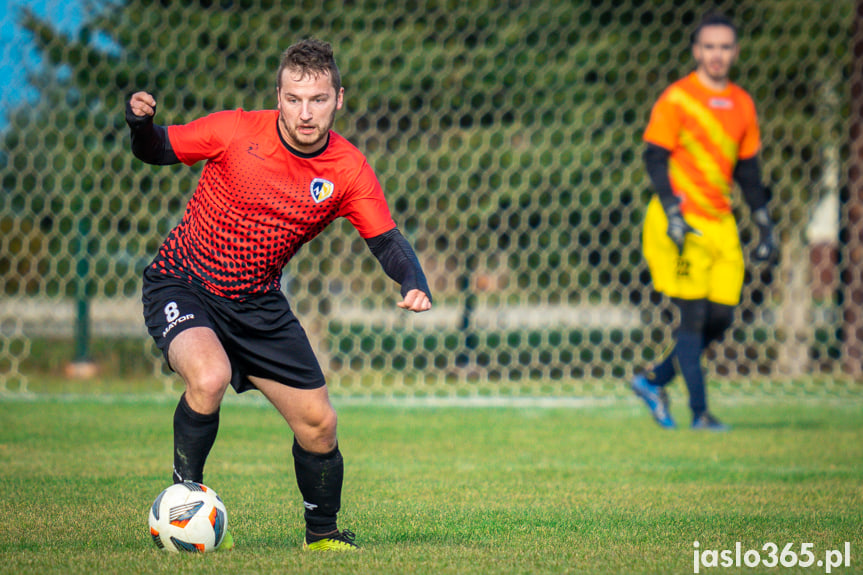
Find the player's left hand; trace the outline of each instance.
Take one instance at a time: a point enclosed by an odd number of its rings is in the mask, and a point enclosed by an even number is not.
[[[762,208],[753,213],[753,218],[759,230],[759,241],[752,254],[753,259],[757,261],[769,261],[773,259],[777,251],[777,247],[774,238],[772,223],[766,209]]]
[[[419,313],[431,309],[431,301],[426,293],[418,289],[411,289],[405,296],[402,302],[397,303],[398,307],[410,311]]]
[[[769,228],[760,230],[760,240],[753,252],[753,259],[762,262],[772,260],[777,251],[776,245],[773,236],[772,229]]]

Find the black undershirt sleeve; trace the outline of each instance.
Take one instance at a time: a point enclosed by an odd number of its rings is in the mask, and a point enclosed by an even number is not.
[[[745,200],[752,212],[754,212],[766,206],[769,199],[767,190],[763,185],[761,179],[760,165],[756,155],[754,157],[738,161],[733,172],[733,177],[740,187]]]
[[[679,203],[679,199],[674,195],[669,177],[668,170],[670,151],[652,143],[648,143],[643,156],[647,172],[649,176],[654,189],[659,198],[664,209],[668,212],[669,208]]]
[[[415,252],[407,241],[396,227],[389,231],[377,236],[365,240],[371,252],[378,260],[387,275],[401,285],[401,294],[403,298],[411,289],[419,289],[432,299],[431,293],[425,276]]]
[[[173,150],[165,127],[154,124],[152,116],[138,116],[133,113],[128,101],[126,105],[125,119],[130,128],[133,154],[138,158],[146,163],[156,165],[168,165],[181,163]]]

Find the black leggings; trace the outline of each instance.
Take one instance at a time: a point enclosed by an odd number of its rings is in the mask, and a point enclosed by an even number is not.
[[[716,303],[705,299],[693,300],[687,300],[676,298],[672,298],[673,303],[680,309],[680,320],[679,331],[703,335],[705,347],[714,341],[720,340],[726,331],[733,323],[735,307]]]

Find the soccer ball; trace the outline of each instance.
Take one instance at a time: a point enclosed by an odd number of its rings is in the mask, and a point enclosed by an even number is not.
[[[202,553],[216,550],[222,542],[227,528],[228,520],[225,505],[215,491],[203,484],[189,481],[172,485],[161,492],[156,498],[149,511],[149,523],[150,533],[157,548],[170,552],[183,552]]]

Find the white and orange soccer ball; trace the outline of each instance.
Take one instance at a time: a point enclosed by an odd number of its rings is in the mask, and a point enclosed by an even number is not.
[[[202,553],[216,550],[223,541],[228,526],[228,518],[225,505],[215,491],[202,484],[189,481],[172,485],[161,492],[156,498],[149,511],[149,523],[150,533],[157,548],[170,552],[183,552]]]

